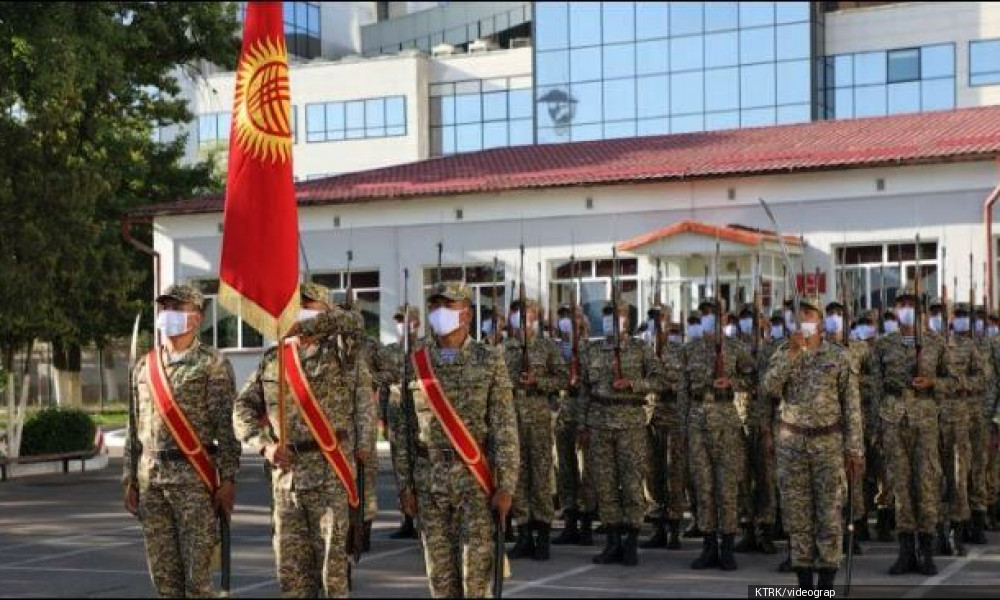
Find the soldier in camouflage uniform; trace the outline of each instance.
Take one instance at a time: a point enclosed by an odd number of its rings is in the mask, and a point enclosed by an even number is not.
[[[996,452],[990,451],[990,421],[997,392],[995,373],[990,362],[986,362],[986,383],[982,394],[967,396],[969,407],[969,427],[972,458],[969,479],[969,500],[971,512],[971,519],[968,525],[968,542],[975,544],[986,544],[987,540],[985,533],[987,508],[994,502],[990,494],[989,475]],[[974,329],[972,337],[982,357],[991,356],[992,344],[985,330],[985,309],[980,305],[975,307]]]
[[[704,538],[704,534],[698,526],[696,492],[694,477],[689,456],[685,454],[684,467],[685,487],[686,498],[690,499],[689,505],[692,515],[691,522],[681,537],[692,539]],[[697,310],[691,310],[688,314],[681,358],[682,364],[688,348],[703,335],[701,323],[701,313]],[[687,432],[690,409],[689,397],[681,388],[678,402],[682,411],[680,417],[685,434],[685,453],[687,452]]]
[[[569,386],[568,369],[561,356],[559,346],[553,339],[539,337],[539,305],[534,299],[528,299],[520,308],[524,313],[525,331],[520,331],[521,323],[519,318],[512,336],[504,344],[505,359],[510,380],[514,383],[514,397],[517,412],[521,467],[514,500],[513,513],[518,526],[518,538],[509,555],[513,559],[530,557],[536,560],[549,560],[551,523],[554,518],[553,498],[555,494],[553,454],[554,441],[553,422],[549,399]],[[522,343],[527,346],[527,365],[524,357]]]
[[[126,510],[139,517],[145,541],[149,569],[156,591],[163,597],[208,597],[214,595],[211,570],[213,552],[218,542],[217,511],[232,514],[241,447],[234,434],[231,417],[235,390],[233,370],[228,360],[217,350],[201,343],[197,336],[203,317],[204,297],[191,285],[172,285],[156,300],[161,309],[157,324],[165,344],[157,349],[175,401],[214,461],[221,485],[213,492],[209,491],[176,442],[167,425],[160,417],[149,386],[147,356],[140,358],[134,368],[132,393],[134,397],[138,447],[133,447],[131,429],[126,436],[123,476]],[[132,476],[133,460],[137,460],[137,481]]]
[[[792,566],[803,589],[813,589],[813,573],[818,572],[817,589],[831,590],[841,557],[841,506],[843,501],[845,468],[849,477],[856,477],[862,467],[863,437],[857,373],[845,348],[821,338],[819,329],[822,313],[815,303],[803,300],[800,309],[801,329],[792,334],[791,340],[776,351],[766,375],[764,385],[770,395],[780,397],[777,443],[777,472],[786,529],[789,533],[792,552]]]
[[[493,497],[487,497],[468,467],[457,454],[439,420],[435,417],[427,398],[415,381],[410,383],[415,412],[408,411],[398,429],[395,466],[399,480],[405,483],[399,499],[405,514],[416,516],[423,540],[426,566],[431,594],[434,598],[484,597],[488,594],[494,560],[504,559],[494,555],[492,542],[496,524],[491,512],[496,509],[502,522],[509,511],[518,476],[519,448],[516,413],[510,381],[501,348],[477,342],[468,334],[472,318],[470,290],[463,283],[440,283],[428,301],[428,320],[435,335],[413,349],[427,348],[436,377],[459,418],[480,446],[489,465],[495,485]]]
[[[322,592],[328,597],[346,597],[348,593],[348,560],[346,551],[350,517],[347,491],[324,455],[290,393],[285,394],[288,441],[278,440],[278,366],[277,347],[267,351],[237,399],[233,419],[239,438],[264,456],[272,467],[273,523],[273,543],[281,592],[284,597],[316,597]],[[354,470],[371,456],[363,444],[375,426],[376,415],[367,395],[372,383],[360,342],[362,333],[354,316],[329,304],[329,290],[319,284],[307,283],[301,285],[301,329],[314,334],[307,337],[301,336],[297,353],[312,392],[337,436],[340,447],[349,461],[355,459]],[[307,322],[317,317],[323,312],[323,328]]]
[[[984,402],[984,407],[987,416],[989,433],[988,437],[991,462],[987,477],[987,487],[988,499],[992,504],[987,507],[989,512],[988,517],[990,528],[994,531],[1000,530],[1000,440],[998,440],[998,425],[995,417],[1000,413],[1000,387],[996,379],[1000,371],[1000,316],[995,314],[990,316],[990,324],[987,331],[990,342],[990,353],[987,358],[991,370],[994,375],[992,382],[992,392],[987,392]]]
[[[606,528],[606,544],[604,550],[592,560],[597,564],[621,564],[632,567],[638,564],[638,537],[644,514],[643,466],[646,461],[646,440],[645,436],[647,396],[659,394],[666,388],[675,388],[679,377],[679,363],[666,366],[657,360],[650,347],[629,336],[630,306],[622,303],[615,307],[609,302],[604,309],[603,328],[604,342],[588,344],[586,354],[581,359],[582,392],[586,399],[586,428],[583,435],[588,446],[601,521]],[[620,373],[616,373],[615,358],[614,321],[616,317],[619,325]]]
[[[916,360],[915,341],[916,298],[911,284],[895,299],[900,329],[881,338],[873,349],[877,376],[883,391],[880,409],[884,449],[887,455],[887,470],[895,497],[896,521],[899,543],[899,556],[888,572],[893,575],[916,571],[926,575],[936,574],[937,570],[933,562],[934,540],[940,502],[941,466],[939,460],[938,408],[934,396],[953,394],[954,382],[950,352],[941,336],[923,327],[922,344],[919,365]],[[921,558],[918,562],[914,532],[918,535]]]
[[[647,431],[647,458],[646,489],[652,510],[652,521],[656,530],[651,538],[641,544],[641,548],[657,548],[680,549],[680,522],[683,518],[686,507],[685,490],[685,435],[683,418],[687,408],[679,405],[680,398],[675,389],[667,388],[658,396]],[[665,336],[664,346],[656,353],[666,368],[674,368],[678,366],[683,349],[677,325],[669,322],[669,308],[657,306],[653,311],[653,318],[658,319]]]
[[[568,389],[560,393],[555,436],[557,456],[557,484],[559,501],[562,508],[566,528],[551,542],[556,545],[578,544],[584,546],[593,546],[592,522],[596,511],[596,498],[590,475],[589,460],[584,452],[578,449],[579,434],[584,425],[585,414],[583,403],[584,399],[579,392],[580,375],[577,371],[568,382]],[[560,350],[569,372],[572,361],[572,324],[571,319],[575,318],[579,337],[578,350],[580,357],[585,356],[588,343],[589,322],[578,306],[572,312],[569,306],[562,306],[559,311]]]
[[[699,527],[704,533],[702,554],[692,563],[692,569],[720,568],[733,571],[737,566],[734,555],[734,536],[738,528],[738,483],[744,458],[744,445],[741,426],[734,400],[735,391],[748,391],[752,385],[753,360],[748,348],[738,338],[721,340],[724,374],[716,374],[716,344],[719,339],[715,320],[718,310],[713,302],[704,301],[698,306],[702,316],[703,337],[689,345],[685,352],[683,393],[687,394],[689,409],[688,423],[689,461],[695,481]],[[721,549],[717,538],[720,533],[722,537]]]

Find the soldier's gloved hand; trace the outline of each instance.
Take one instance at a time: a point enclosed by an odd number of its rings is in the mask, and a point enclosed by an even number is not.
[[[291,456],[286,446],[282,444],[268,444],[264,450],[264,457],[273,468],[278,468],[282,471],[287,472],[292,469],[292,465]]]
[[[138,490],[133,484],[129,484],[126,488],[125,492],[124,503],[125,509],[134,516],[138,516],[139,508],[139,497]]]
[[[847,477],[852,481],[857,479],[861,475],[863,467],[863,460],[860,455],[852,453],[845,453],[845,472]]]
[[[590,429],[586,428],[582,428],[578,434],[578,444],[581,448],[585,448],[589,445],[590,437]]]
[[[356,460],[362,464],[367,464],[369,459],[369,453],[365,450],[358,450],[355,454]]]
[[[929,389],[934,387],[934,383],[932,379],[923,376],[919,376],[914,378],[911,383],[911,386],[916,389],[921,391]]]
[[[612,386],[614,390],[619,391],[634,391],[632,382],[626,379],[616,379]]]
[[[417,512],[417,499],[412,489],[405,489],[400,492],[400,507],[402,512],[409,517],[415,517]]]
[[[732,381],[727,377],[722,377],[714,380],[714,387],[717,389],[727,389],[732,387]]]
[[[213,499],[213,505],[215,509],[224,512],[227,517],[231,515],[233,511],[235,502],[235,484],[231,481],[223,481],[219,488],[215,492]]]
[[[523,386],[527,388],[532,388],[537,386],[537,379],[532,373],[528,372],[521,372],[519,379],[519,383]]]
[[[505,522],[511,507],[512,502],[512,498],[509,493],[502,491],[498,491],[493,494],[491,505],[499,514],[500,522]]]

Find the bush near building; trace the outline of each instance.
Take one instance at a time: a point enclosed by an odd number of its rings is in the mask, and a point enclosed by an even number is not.
[[[93,449],[97,425],[87,413],[78,409],[48,408],[36,412],[27,419],[24,425],[20,455],[27,456],[81,451]]]

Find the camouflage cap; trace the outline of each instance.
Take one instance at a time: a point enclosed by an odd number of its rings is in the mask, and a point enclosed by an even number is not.
[[[691,310],[687,317],[689,323],[700,324],[701,314],[700,310]]]
[[[418,307],[411,305],[409,307],[409,320],[420,320],[420,313]],[[398,319],[402,321],[406,312],[406,307],[400,305],[396,310],[394,314],[394,319]]]
[[[784,314],[782,310],[776,309],[771,312],[770,319],[772,322],[775,321],[784,322]]]
[[[740,309],[739,314],[740,317],[744,317],[753,316],[755,311],[753,303],[743,303]]]
[[[895,312],[892,310],[887,310],[884,312],[883,319],[885,320],[889,320],[896,321],[897,319]]]
[[[572,313],[571,307],[567,303],[559,306],[557,314],[560,317],[569,317]]]
[[[314,282],[305,282],[300,285],[300,295],[303,300],[309,300],[323,303],[329,306],[331,297],[329,288]]]
[[[192,303],[201,311],[204,307],[204,297],[201,291],[193,284],[174,284],[170,286],[161,294],[156,299],[156,303],[162,303],[167,300],[170,299],[183,303]]]
[[[895,301],[898,302],[904,299],[916,300],[916,292],[915,283],[912,281],[910,281],[901,289],[897,293]]]
[[[986,311],[984,306],[980,304],[976,304],[974,313],[975,312],[976,316],[981,316],[979,315],[985,314]]]
[[[471,290],[461,282],[455,281],[450,282],[443,282],[437,285],[428,299],[428,301],[432,301],[436,299],[445,299],[451,301],[460,301],[471,302],[472,297]]]
[[[701,300],[698,305],[698,310],[706,312],[711,311],[715,312],[716,305],[713,299],[706,298]]]
[[[928,300],[928,307],[930,308],[939,307],[943,307],[943,300],[939,297],[933,297]]]
[[[867,309],[860,312],[858,316],[858,321],[863,322],[874,323],[877,319],[877,312],[871,309]]]
[[[954,313],[958,314],[959,313],[963,313],[968,314],[970,311],[970,304],[967,302],[959,302],[954,305]]]
[[[822,304],[816,298],[803,296],[799,301],[799,311],[810,310],[818,312],[821,316],[825,313],[822,308]]]
[[[826,312],[829,312],[833,310],[837,310],[844,311],[844,306],[838,301],[835,300],[828,303],[825,308]]]

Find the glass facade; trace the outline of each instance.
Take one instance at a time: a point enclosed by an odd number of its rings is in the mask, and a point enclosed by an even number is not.
[[[201,148],[228,143],[231,127],[231,111],[209,113],[198,115],[198,145]]]
[[[827,56],[825,72],[825,117],[832,119],[880,116],[905,113],[953,109],[956,103],[955,78],[955,45],[948,43],[909,48]]]
[[[530,76],[461,81],[430,85],[430,114],[431,156],[439,156],[491,148],[532,144],[532,85]]]
[[[290,54],[307,59],[319,56],[321,51],[321,20],[319,4],[314,2],[283,2],[283,20],[287,49]],[[246,2],[240,2],[239,19],[241,24],[245,22],[246,8]]]
[[[969,42],[969,69],[970,77],[969,86],[979,86],[1000,84],[1000,39],[992,40],[975,40]]]
[[[392,96],[375,98],[333,102],[306,105],[306,142],[311,143],[402,136],[406,135],[406,96]]]
[[[535,54],[537,141],[543,143],[615,138],[810,121],[812,117],[812,27],[809,2],[538,2],[535,11]]]

